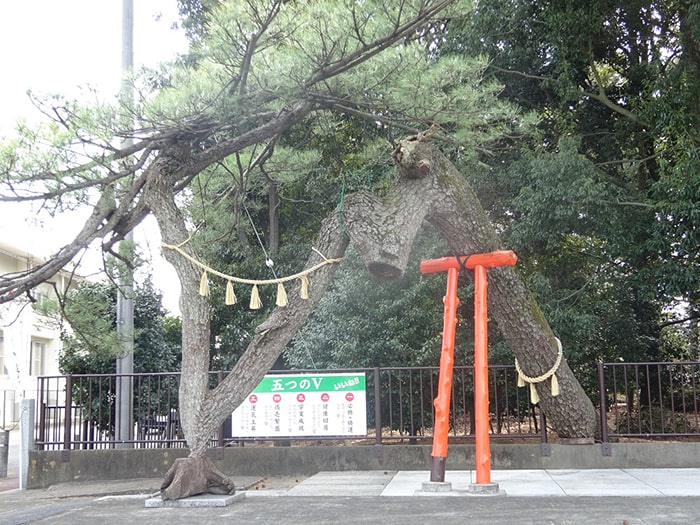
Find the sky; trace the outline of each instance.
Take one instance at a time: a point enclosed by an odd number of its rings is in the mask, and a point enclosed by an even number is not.
[[[72,95],[80,94],[86,86],[96,89],[104,99],[111,99],[117,95],[120,86],[121,68],[121,30],[122,0],[3,0],[0,4],[0,61],[3,80],[0,84],[0,137],[10,135],[17,119],[23,118],[31,122],[38,121],[42,116],[31,103],[26,90],[45,94],[58,93]],[[73,239],[86,213],[67,214],[53,219],[37,216],[35,211],[24,206],[1,203],[0,208],[0,238],[10,244],[45,258]],[[171,29],[178,16],[176,0],[134,0],[134,67],[138,68],[143,65],[153,66],[186,51],[187,43],[183,32]],[[176,314],[179,285],[173,269],[159,257],[159,239],[155,221],[151,219],[134,234],[139,245],[153,260],[155,284],[165,293],[165,307]],[[95,254],[90,257],[83,273],[92,273],[99,257]]]

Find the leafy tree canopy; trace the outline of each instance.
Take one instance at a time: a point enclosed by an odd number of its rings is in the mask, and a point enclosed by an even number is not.
[[[482,80],[485,60],[434,54],[439,32],[470,13],[470,3],[453,1],[347,2],[321,2],[253,1],[206,3],[206,30],[192,57],[157,71],[147,71],[134,79],[136,97],[127,107],[105,104],[86,106],[59,97],[41,101],[40,107],[52,121],[38,130],[20,126],[16,137],[3,143],[0,153],[0,201],[45,201],[53,211],[89,204],[96,211],[73,242],[46,265],[0,288],[3,301],[24,293],[36,280],[53,272],[93,240],[100,239],[108,252],[150,211],[143,195],[155,173],[167,174],[169,187],[186,202],[207,206],[210,218],[224,212],[224,206],[242,207],[236,199],[260,187],[261,167],[270,160],[270,175],[284,185],[314,175],[318,169],[304,168],[329,157],[324,149],[333,142],[332,136],[352,118],[363,120],[388,139],[379,150],[375,143],[358,144],[358,160],[381,150],[386,158],[395,137],[422,131],[434,124],[441,126],[439,137],[460,147],[463,155],[485,150],[504,133],[519,134],[526,132],[529,121],[513,104],[496,99],[503,85]],[[117,146],[124,139],[132,140],[129,146]]]
[[[683,330],[697,331],[697,293],[700,277],[697,260],[700,165],[698,157],[700,108],[700,36],[698,32],[700,11],[693,1],[567,2],[563,3],[519,1],[505,3],[486,0],[477,4],[473,16],[463,20],[462,33],[453,28],[440,52],[448,54],[483,53],[491,59],[485,75],[504,84],[503,98],[536,112],[540,117],[538,131],[518,149],[511,149],[490,164],[490,170],[477,181],[480,194],[509,237],[555,330],[563,336],[568,354],[584,368],[594,359],[659,359],[669,348],[664,333],[678,343],[674,322],[688,321]],[[672,355],[683,355],[686,345],[678,345]]]
[[[123,346],[116,331],[117,288],[109,283],[86,283],[69,292],[65,307],[65,316],[72,330],[63,334],[63,350],[59,358],[59,367],[63,374],[75,374],[114,373],[116,369],[115,359],[121,356]],[[180,370],[180,324],[178,320],[168,317],[161,304],[161,296],[148,281],[134,290],[134,371],[138,373],[145,372],[167,372]]]

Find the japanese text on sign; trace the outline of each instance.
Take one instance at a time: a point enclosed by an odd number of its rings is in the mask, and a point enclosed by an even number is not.
[[[327,374],[267,375],[241,405],[232,414],[232,437],[303,437],[326,436],[365,435],[367,431],[366,412],[366,385],[365,374]]]

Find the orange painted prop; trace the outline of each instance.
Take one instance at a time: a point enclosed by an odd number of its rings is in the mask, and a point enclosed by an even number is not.
[[[477,485],[490,483],[490,469],[488,371],[487,288],[486,268],[516,265],[517,257],[513,251],[496,251],[468,256],[449,257],[422,261],[419,268],[423,274],[440,272],[447,270],[448,274],[446,295],[443,300],[445,307],[444,311],[443,338],[438,381],[438,394],[434,401],[435,417],[431,472],[431,482],[444,482],[445,469],[448,445],[449,415],[454,359],[454,344],[457,320],[456,311],[459,301],[456,294],[459,272],[462,268],[474,270],[475,337],[474,348],[474,393]]]

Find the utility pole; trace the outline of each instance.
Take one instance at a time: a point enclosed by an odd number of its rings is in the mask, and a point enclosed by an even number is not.
[[[133,232],[129,232],[119,247],[120,255],[128,262],[119,264],[117,303],[117,329],[118,339],[121,345],[121,357],[116,361],[117,380],[115,425],[115,439],[117,448],[132,448],[132,444],[127,442],[133,440],[133,373],[134,335],[133,270],[131,266],[134,259]],[[122,0],[122,61],[121,66],[122,80],[120,98],[123,106],[129,107],[133,99],[133,89],[131,81],[131,73],[133,69],[133,31],[134,23],[133,0]],[[123,119],[130,119],[128,109]],[[123,146],[128,146],[131,141],[127,139]]]

